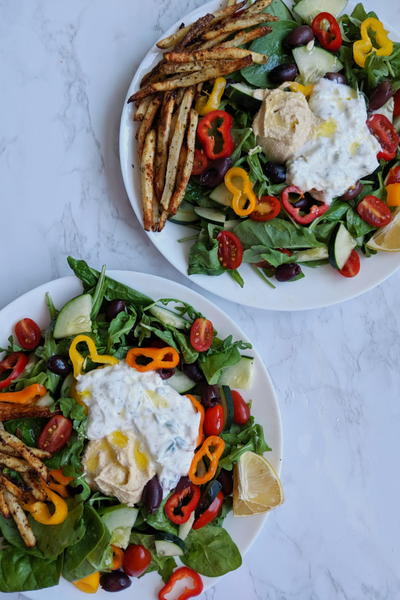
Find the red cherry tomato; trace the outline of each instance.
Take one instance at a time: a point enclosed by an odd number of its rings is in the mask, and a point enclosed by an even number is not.
[[[395,93],[394,98],[394,110],[393,114],[394,118],[400,116],[400,89]]]
[[[50,419],[43,429],[38,440],[38,447],[51,453],[55,453],[61,449],[70,439],[72,432],[72,424],[71,420],[61,415],[56,415]]]
[[[231,393],[233,401],[234,415],[233,419],[236,424],[242,425],[246,424],[250,417],[250,409],[248,405],[243,398],[239,392],[232,390]]]
[[[385,181],[385,185],[393,184],[396,183],[400,183],[400,165],[391,168]]]
[[[273,219],[280,213],[281,209],[281,205],[279,199],[273,196],[266,195],[268,196],[263,196],[257,200],[257,204],[255,209],[250,215],[250,219],[257,221],[268,221]]]
[[[203,150],[204,149],[200,149],[196,148],[195,150],[192,171],[192,175],[199,175],[205,171],[209,164],[209,161]]]
[[[151,554],[148,549],[141,545],[135,544],[130,544],[124,553],[123,566],[124,572],[129,576],[139,577],[141,575],[146,571],[151,562],[152,558]]]
[[[387,117],[381,114],[372,114],[367,121],[367,125],[370,131],[376,138],[380,144],[382,149],[377,155],[377,159],[392,160],[396,155],[397,149],[400,139],[395,128],[394,127]]]
[[[193,528],[194,530],[199,529],[207,525],[215,519],[218,515],[222,506],[224,500],[224,496],[222,492],[219,492],[213,501],[205,511],[194,521]]]
[[[39,344],[41,339],[41,331],[39,327],[36,322],[29,318],[24,318],[16,323],[15,328],[15,332],[19,345],[23,348],[27,350],[32,350],[36,348]]]
[[[388,206],[380,199],[372,195],[367,195],[359,202],[356,208],[358,214],[365,222],[375,227],[381,227],[386,225],[392,220],[392,215]]]
[[[192,346],[196,351],[201,352],[207,351],[211,346],[213,341],[214,331],[213,325],[211,321],[207,319],[203,318],[197,318],[193,323],[191,327],[190,334],[190,342]]]
[[[207,436],[214,435],[219,435],[223,431],[224,425],[224,412],[222,406],[218,404],[214,406],[207,409],[205,413],[205,417],[203,426],[204,432]]]
[[[223,267],[227,269],[235,269],[239,267],[242,262],[243,254],[243,247],[239,238],[232,232],[223,230],[217,235],[218,247],[218,258]]]
[[[360,259],[358,253],[353,249],[350,255],[343,268],[339,271],[342,276],[350,278],[355,276],[359,273],[360,269]]]

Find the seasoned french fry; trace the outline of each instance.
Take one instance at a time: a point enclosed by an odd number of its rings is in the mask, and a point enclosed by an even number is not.
[[[0,474],[0,483],[1,487],[8,491],[18,498],[22,500],[24,500],[26,496],[26,492],[12,482],[2,474]]]
[[[156,96],[149,104],[145,116],[141,122],[136,134],[137,144],[137,148],[138,156],[141,157],[142,156],[143,148],[147,134],[151,129],[156,115],[162,100],[160,96]]]
[[[267,22],[276,21],[277,17],[270,15],[267,13],[263,13],[259,14],[256,14],[241,18],[239,17],[230,21],[225,24],[223,24],[220,28],[209,31],[203,34],[202,38],[205,40],[210,40],[215,38],[219,36],[224,33],[230,32],[231,33],[257,25]]]
[[[223,42],[232,35],[232,34],[233,33],[228,31],[221,34],[219,36],[207,41],[202,41],[199,45],[197,49],[198,50],[205,50],[213,48],[218,46],[222,46],[222,42]]]
[[[20,534],[26,546],[30,548],[36,546],[36,539],[29,524],[25,513],[19,504],[16,498],[8,491],[4,491],[5,500],[6,502]]]
[[[159,233],[163,229],[166,223],[169,214],[167,210],[163,210],[160,216],[159,224],[158,229]]]
[[[175,103],[175,94],[172,92],[167,92],[164,96],[157,127],[157,144],[155,162],[154,188],[157,199],[161,198],[164,185],[166,168],[168,153],[168,146],[171,128],[172,115]]]
[[[187,148],[185,160],[172,196],[168,209],[170,214],[176,214],[184,196],[188,182],[192,172],[195,146],[197,124],[198,122],[198,114],[196,110],[191,109],[189,115],[189,122],[187,132]]]
[[[201,35],[205,30],[214,20],[214,15],[208,13],[190,25],[188,30],[180,41],[174,46],[174,50],[178,51],[181,50],[191,43],[194,39]]]
[[[15,436],[9,433],[4,430],[0,430],[0,440],[5,444],[7,444],[16,450],[25,460],[31,467],[41,477],[47,482],[49,478],[49,473],[47,468],[21,440]]]
[[[143,151],[141,159],[141,165],[140,169],[141,173],[141,187],[142,191],[143,213],[144,229],[148,231],[152,230],[154,224],[153,221],[153,208],[154,186],[154,162],[156,143],[156,134],[154,128],[148,132],[145,139]]]
[[[45,490],[43,489],[43,485],[41,479],[37,476],[35,472],[29,471],[22,473],[21,472],[21,476],[28,489],[29,493],[31,493],[35,500],[41,501],[45,501],[47,497]]]
[[[138,103],[133,117],[134,121],[142,121],[145,116],[147,109],[149,104],[152,99],[152,96],[148,96],[142,100]]]
[[[267,26],[260,26],[250,30],[244,31],[237,34],[231,39],[221,43],[220,46],[221,48],[234,47],[241,46],[246,44],[271,32],[273,30]]]
[[[48,452],[37,448],[33,448],[29,446],[27,446],[30,452],[39,458],[43,460],[44,460],[51,457],[51,454]],[[0,442],[0,450],[1,452],[10,456],[19,456],[19,453],[7,444]]]
[[[4,492],[5,492],[4,488],[0,488],[0,513],[4,516],[2,517],[9,518],[10,516],[10,511],[6,502]]]
[[[29,471],[30,467],[26,462],[20,459],[0,452],[0,464],[6,467],[14,470],[21,473]]]
[[[46,407],[42,407],[35,405],[22,405],[2,403],[0,405],[0,422],[9,420],[13,419],[22,418],[40,417],[47,418],[54,414]]]
[[[159,70],[161,66],[163,63],[163,57],[162,59],[158,61],[154,67],[147,73],[144,75],[140,82],[140,87],[143,87],[147,85],[153,81],[153,80],[158,79]]]
[[[197,63],[197,61],[209,61],[230,60],[242,58],[250,55],[254,64],[263,64],[267,62],[267,57],[263,54],[240,48],[232,47],[217,47],[209,50],[199,50],[192,52],[170,52],[165,54],[165,57],[168,62],[175,63]]]
[[[226,64],[216,67],[211,67],[192,74],[179,76],[168,80],[154,83],[143,89],[138,90],[131,98],[132,101],[138,100],[147,96],[152,93],[170,90],[178,88],[190,87],[202,82],[221,76],[226,75],[243,68],[251,64],[252,60],[250,54],[240,59],[230,61]]]
[[[256,0],[256,1],[243,11],[243,12],[246,16],[258,13],[264,10],[271,4],[272,0]]]
[[[185,93],[181,104],[179,108],[175,129],[170,145],[165,178],[165,183],[160,203],[164,210],[168,210],[170,201],[174,188],[179,158],[189,113],[194,97],[194,90],[191,86]]]
[[[165,62],[160,69],[160,73],[164,75],[173,75],[177,73],[189,73],[199,71],[203,69],[206,65],[203,63],[198,64],[196,63],[184,63],[178,64]]]

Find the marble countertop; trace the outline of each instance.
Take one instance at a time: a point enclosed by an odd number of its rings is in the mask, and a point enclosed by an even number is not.
[[[400,598],[400,544],[398,449],[400,422],[399,386],[400,338],[399,295],[400,271],[380,286],[358,299],[328,309],[297,313],[264,312],[250,309],[204,294],[224,309],[254,341],[271,373],[280,402],[284,431],[283,479],[286,503],[273,513],[239,570],[226,577],[204,597],[210,600],[244,599],[249,600],[387,600]],[[0,134],[1,232],[2,282],[0,289],[0,308],[30,288],[67,273],[66,255],[85,257],[92,265],[151,272],[197,288],[171,267],[146,239],[136,221],[123,188],[118,159],[118,127],[123,100],[131,78],[145,52],[160,34],[181,16],[200,4],[200,0],[148,0],[144,6],[137,0],[0,0],[1,129]],[[387,22],[399,22],[400,5],[392,0],[380,0],[379,12]],[[9,600],[24,597],[10,593]]]

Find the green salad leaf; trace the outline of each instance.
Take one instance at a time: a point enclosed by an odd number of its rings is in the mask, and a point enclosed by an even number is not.
[[[265,452],[271,450],[265,440],[263,428],[255,422],[254,418],[252,415],[247,424],[243,427],[233,424],[228,432],[223,432],[221,435],[225,442],[225,448],[224,453],[219,463],[219,467],[231,471],[235,462],[239,461],[240,456],[247,451],[251,451],[261,455]]]
[[[187,545],[187,550],[181,558],[183,563],[202,575],[213,577],[221,576],[228,572],[236,569],[240,567],[242,563],[241,555],[236,545],[228,533],[224,528],[208,525],[200,529],[191,531],[186,541]]]
[[[158,571],[164,582],[167,582],[177,565],[173,557],[161,557],[157,555],[155,544],[154,545],[155,539],[154,535],[133,531],[130,538],[130,543],[142,545],[150,551],[152,556],[152,561],[144,574],[154,571]]]
[[[265,246],[266,249],[282,248],[293,249],[320,247],[321,243],[310,230],[304,227],[298,227],[291,222],[278,218],[265,222],[259,222],[248,219],[241,222],[234,228],[234,232],[240,239],[245,248],[249,248],[253,246]]]
[[[61,554],[56,560],[44,560],[26,553],[26,551],[18,548],[8,547],[0,550],[0,590],[3,592],[19,592],[42,589],[53,586],[58,584],[62,567],[62,558]]]

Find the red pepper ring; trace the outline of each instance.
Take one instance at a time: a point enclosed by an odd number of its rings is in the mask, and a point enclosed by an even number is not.
[[[342,46],[342,37],[339,24],[333,15],[327,12],[321,12],[313,19],[311,27],[321,46],[328,51],[336,52]],[[328,23],[328,28],[324,28],[324,23]]]
[[[165,505],[164,510],[166,515],[171,522],[179,525],[187,522],[191,514],[195,509],[200,499],[200,488],[192,483],[190,482],[186,487],[179,491],[175,491],[168,499]]]
[[[28,362],[28,356],[21,352],[13,352],[4,358],[0,363],[0,373],[7,371],[12,371],[5,379],[0,380],[0,389],[3,389],[7,387],[11,384],[13,380],[17,379],[23,372]]]
[[[281,200],[283,207],[288,214],[295,222],[303,225],[307,225],[314,221],[318,217],[324,214],[329,208],[329,204],[313,205],[310,207],[309,212],[304,215],[300,214],[301,208],[295,206],[290,202],[289,195],[292,194],[297,194],[301,198],[305,195],[298,187],[293,185],[285,188],[281,193]]]
[[[210,112],[201,118],[198,124],[197,131],[197,136],[203,147],[205,153],[208,159],[214,160],[231,156],[234,148],[234,142],[231,133],[233,119],[231,115],[225,111],[221,110],[216,110]],[[219,151],[215,149],[221,144]]]
[[[191,568],[185,566],[179,568],[174,571],[168,581],[160,591],[158,595],[158,600],[168,600],[167,595],[174,591],[175,585],[183,579],[187,579],[189,584],[184,587],[178,596],[174,596],[174,600],[186,600],[189,598],[199,595],[203,590],[203,583],[199,574]]]
[[[126,361],[129,366],[140,372],[146,372],[152,370],[174,368],[179,364],[180,359],[179,354],[175,348],[167,346],[168,347],[158,348],[151,347],[147,348],[141,347],[133,348],[129,350],[126,356]],[[145,364],[138,362],[141,358],[152,359]]]

